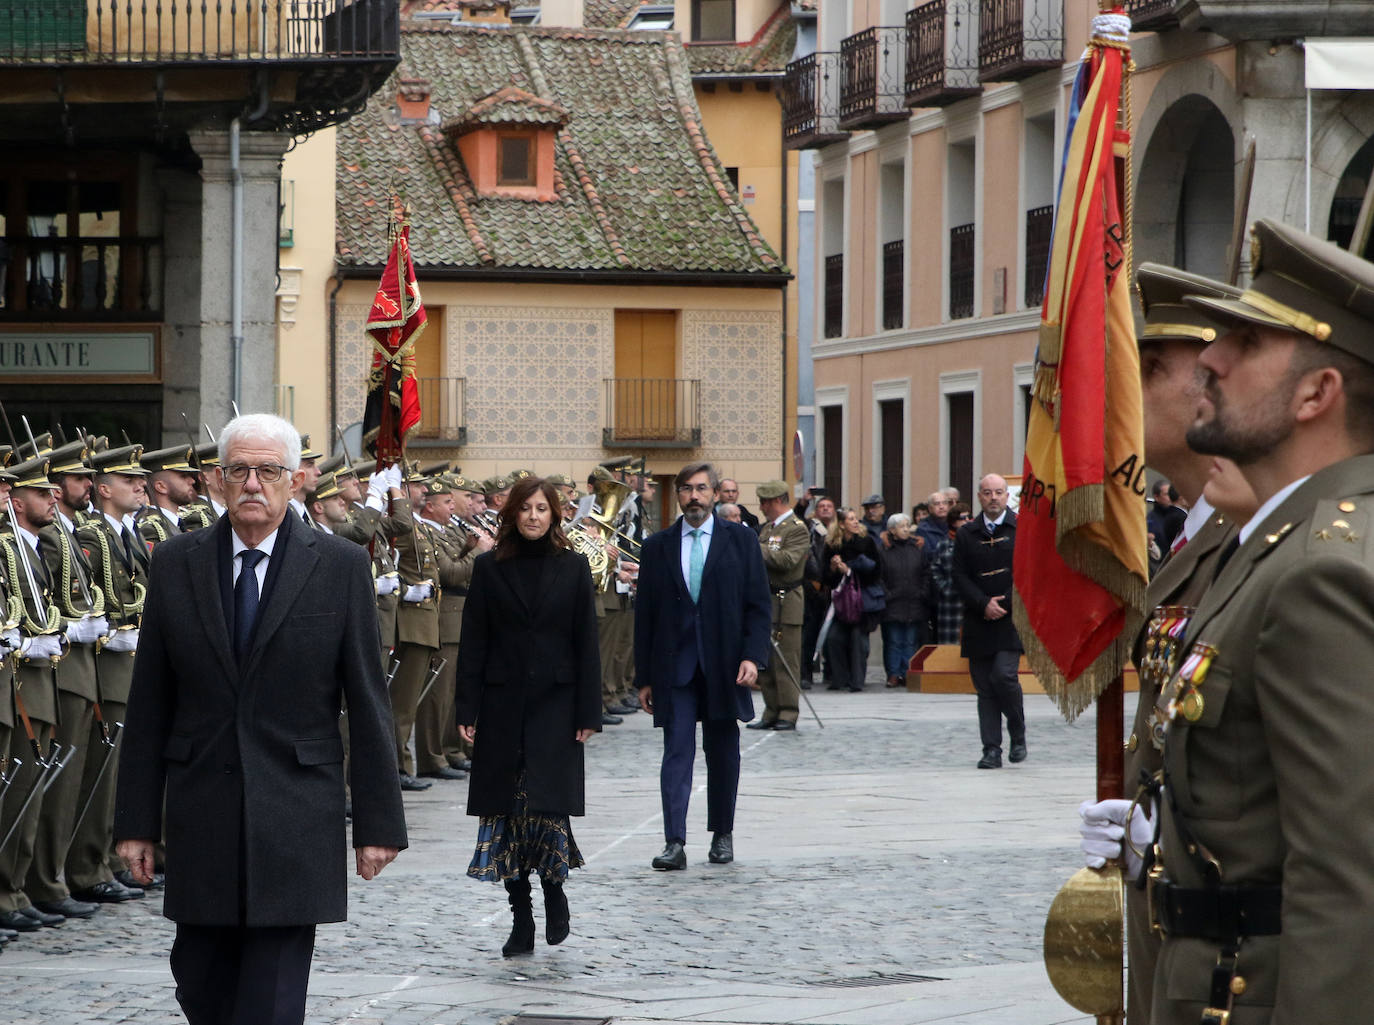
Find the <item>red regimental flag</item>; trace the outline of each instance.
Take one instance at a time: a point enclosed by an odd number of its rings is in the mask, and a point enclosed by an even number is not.
[[[1130,303],[1130,257],[1118,169],[1129,164],[1129,136],[1117,127],[1125,47],[1095,38],[1074,87],[1070,130],[1055,221],[1028,430],[1016,543],[1014,616],[1032,669],[1067,718],[1074,719],[1122,671],[1143,615],[1147,579],[1143,446],[1139,365]]]
[[[388,465],[403,459],[406,440],[422,418],[415,372],[415,344],[424,329],[427,320],[414,270],[409,243],[410,225],[404,223],[392,232],[392,245],[367,322],[366,332],[371,336],[374,348],[363,423],[364,442],[373,452],[379,465]]]

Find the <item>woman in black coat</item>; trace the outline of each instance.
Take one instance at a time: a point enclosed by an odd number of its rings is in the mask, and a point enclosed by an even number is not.
[[[559,524],[559,498],[552,484],[531,476],[517,482],[501,512],[496,547],[476,559],[464,611],[455,711],[460,733],[474,745],[467,812],[480,817],[477,847],[467,873],[477,879],[504,882],[513,915],[513,930],[502,950],[505,957],[534,950],[530,875],[538,872],[544,895],[547,943],[558,944],[569,934],[570,915],[563,885],[570,869],[584,863],[571,832],[569,816],[584,814],[584,741],[601,726],[600,667],[592,579],[586,558],[571,550]]]
[[[911,517],[899,513],[888,517],[882,557],[881,575],[886,604],[882,616],[883,651],[888,688],[904,686],[910,659],[924,642],[923,630],[928,617],[929,569],[921,543],[914,535]]]
[[[825,550],[825,583],[834,593],[849,572],[853,574],[862,589],[880,583],[880,558],[875,542],[853,509],[846,508],[838,511],[835,523],[828,534]],[[857,623],[843,623],[838,614],[833,617],[825,645],[827,662],[831,667],[833,681],[827,689],[856,691],[863,691],[869,650],[869,635],[878,620],[875,612],[864,612]]]

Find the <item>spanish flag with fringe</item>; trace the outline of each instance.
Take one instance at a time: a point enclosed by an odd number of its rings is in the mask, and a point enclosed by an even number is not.
[[[373,342],[373,358],[369,376],[363,423],[364,445],[372,451],[380,467],[403,460],[406,439],[420,422],[422,413],[415,373],[415,343],[425,328],[427,319],[413,265],[409,243],[410,224],[405,219],[390,226],[391,247],[365,327]]]
[[[1148,578],[1140,373],[1130,297],[1131,261],[1124,167],[1130,167],[1129,134],[1118,126],[1129,23],[1119,10],[1095,18],[1093,35],[1074,84],[1033,384],[1015,549],[1013,614],[1032,670],[1069,721],[1089,706],[1124,668],[1143,615]]]

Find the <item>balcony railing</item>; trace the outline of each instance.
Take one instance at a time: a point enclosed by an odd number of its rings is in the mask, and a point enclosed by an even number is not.
[[[1063,0],[979,0],[979,78],[983,82],[1016,80],[1062,64],[1063,40]]]
[[[458,446],[466,444],[467,438],[466,411],[466,379],[461,377],[433,377],[417,379],[422,418],[412,436],[419,439],[448,442]]]
[[[896,240],[883,244],[883,302],[882,313],[884,329],[890,330],[899,329],[903,326],[904,314],[904,240]]]
[[[9,319],[96,320],[160,319],[162,309],[162,239],[154,237],[52,237],[0,237],[0,315]]]
[[[844,254],[838,254],[825,257],[823,290],[824,314],[823,337],[828,338],[841,337],[843,329]]]
[[[971,317],[974,311],[975,225],[967,224],[950,229],[949,284],[950,319],[959,319]]]
[[[979,93],[982,87],[978,75],[978,0],[930,0],[906,13],[906,101],[909,106],[942,106]]]
[[[1028,210],[1026,214],[1024,284],[1024,294],[1025,304],[1028,309],[1042,306],[1044,299],[1044,290],[1051,250],[1054,215],[1053,204]]]
[[[0,65],[44,63],[167,64],[274,61],[296,63],[339,57],[371,59],[396,57],[399,52],[399,0],[137,0],[0,0]]]
[[[1132,21],[1132,28],[1136,31],[1157,31],[1178,26],[1174,0],[1126,0],[1125,11]]]
[[[848,135],[838,127],[840,91],[840,54],[833,52],[817,52],[788,63],[781,93],[785,145],[791,149],[817,148],[845,139]]]
[[[905,27],[871,27],[841,41],[841,57],[843,73],[840,95],[839,122],[841,128],[852,129],[868,128],[907,118],[911,115],[905,103]]]
[[[603,380],[606,417],[603,433],[603,446],[615,446],[629,444],[652,448],[691,448],[701,445],[701,416],[700,381],[695,379],[665,379],[621,378]]]

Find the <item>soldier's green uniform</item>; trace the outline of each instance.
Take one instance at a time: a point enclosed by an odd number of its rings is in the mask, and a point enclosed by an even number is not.
[[[52,752],[51,743],[60,712],[56,676],[57,659],[36,651],[18,655],[14,723],[9,739],[8,757],[25,762],[0,810],[0,838],[16,830],[0,854],[0,926],[14,927],[10,915],[33,905],[23,889],[34,855],[45,794],[32,788],[40,771],[33,747],[35,741],[46,759]],[[0,558],[4,562],[6,575],[23,601],[24,613],[19,628],[26,642],[39,639],[40,643],[56,644],[65,623],[53,599],[53,587],[35,537],[9,522],[0,538]],[[40,456],[10,468],[17,478],[13,487],[47,491],[56,490],[46,477],[48,460]],[[35,795],[25,809],[24,804],[31,792]]]
[[[1254,283],[1239,300],[1189,299],[1233,325],[1261,325],[1261,333],[1222,337],[1217,344],[1227,372],[1213,383],[1218,421],[1229,403],[1257,404],[1272,400],[1289,433],[1260,449],[1252,464],[1292,473],[1241,530],[1240,541],[1188,623],[1178,668],[1166,686],[1162,863],[1152,868],[1151,894],[1164,935],[1155,976],[1152,1025],[1196,1025],[1200,1021],[1248,1025],[1366,1021],[1374,1004],[1374,978],[1362,954],[1374,947],[1374,919],[1363,911],[1374,898],[1374,819],[1364,812],[1374,798],[1374,746],[1369,743],[1374,691],[1367,677],[1374,660],[1374,454],[1340,458],[1341,451],[1371,444],[1336,405],[1312,409],[1308,419],[1281,405],[1299,386],[1256,373],[1257,362],[1295,334],[1319,369],[1328,351],[1374,365],[1374,267],[1341,249],[1282,225],[1259,221]]]
[[[124,722],[133,671],[135,652],[148,579],[149,553],[147,545],[122,520],[110,521],[115,512],[96,495],[94,500],[101,514],[92,518],[75,532],[90,562],[93,579],[105,595],[105,613],[113,632],[97,655],[105,718],[110,722]],[[116,764],[112,764],[97,781],[95,760],[90,760],[83,776],[81,801],[92,803],[76,834],[66,859],[67,883],[74,891],[94,889],[125,867],[110,851],[113,826]],[[128,446],[95,454],[90,461],[97,474],[141,479],[147,475],[140,465],[141,447]]]
[[[400,664],[390,689],[397,744],[398,764],[403,775],[412,776],[414,769],[409,747],[409,739],[415,723],[420,694],[428,676],[431,656],[440,648],[439,617],[439,572],[431,530],[414,520],[407,534],[392,536],[401,586],[396,619],[397,642],[395,652]],[[418,600],[406,600],[407,590],[413,586],[429,584],[427,596]],[[401,512],[402,500],[394,502],[393,517]],[[406,501],[404,513],[412,518],[414,511]],[[406,483],[424,483],[413,476]]]
[[[156,502],[154,494],[150,490],[147,503],[135,518],[139,533],[152,552],[156,547],[183,531],[180,521],[185,514],[185,506],[173,511],[164,511]],[[197,471],[193,463],[195,454],[190,445],[180,445],[141,454],[140,464],[151,476],[163,471],[183,474],[193,479]],[[151,479],[147,486],[153,487]]]
[[[774,651],[768,667],[759,671],[758,684],[764,700],[764,708],[759,720],[748,725],[759,729],[794,728],[798,718],[800,697],[799,678],[792,675],[800,673],[801,639],[804,610],[802,584],[807,558],[810,552],[810,531],[790,509],[780,520],[761,523],[759,529],[760,544],[772,594],[773,622],[772,630],[782,655],[791,669],[791,673],[779,663],[778,652]],[[784,481],[774,480],[761,483],[756,491],[760,500],[786,497],[789,491]]]

